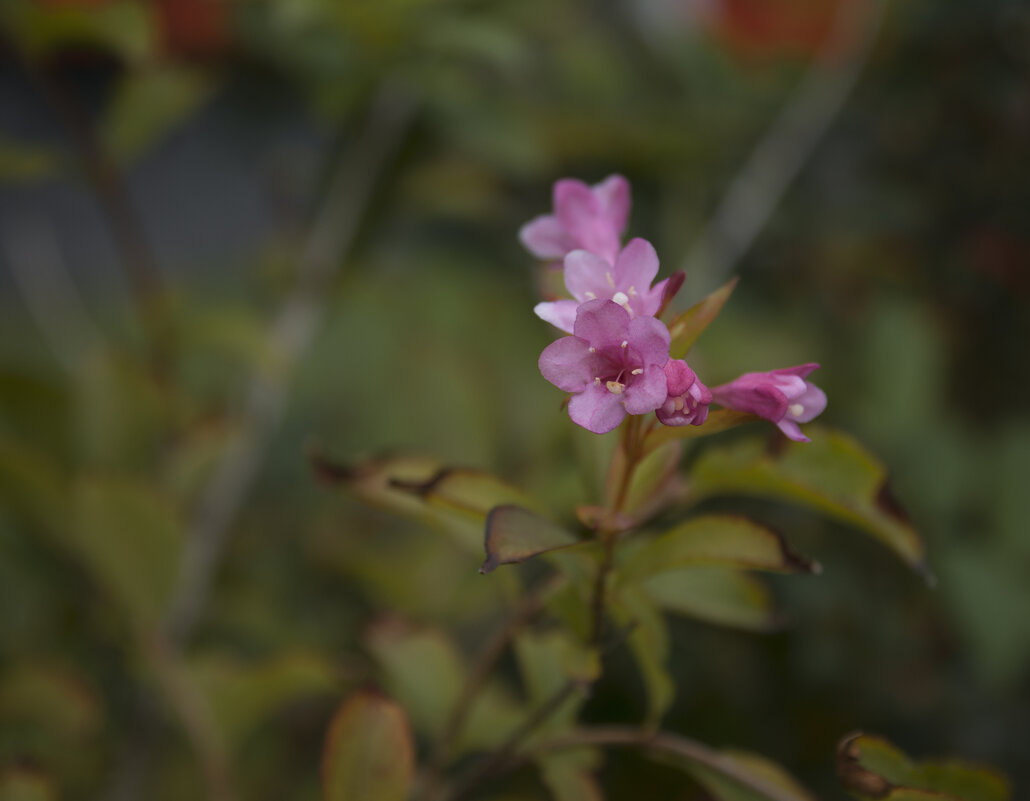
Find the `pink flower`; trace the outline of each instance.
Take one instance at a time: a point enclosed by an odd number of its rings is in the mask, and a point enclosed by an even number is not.
[[[561,338],[545,348],[539,359],[539,368],[544,378],[562,390],[574,394],[569,403],[569,416],[577,424],[595,433],[605,433],[617,427],[627,414],[645,414],[655,410],[665,402],[668,393],[664,365],[668,360],[670,335],[664,324],[652,317],[631,317],[628,311],[611,300],[597,299],[580,305],[575,321],[573,335]]]
[[[803,442],[810,441],[801,432],[797,424],[810,421],[825,409],[827,402],[824,392],[806,380],[807,376],[820,366],[814,362],[794,367],[759,373],[747,373],[729,383],[713,389],[712,394],[716,402],[726,407],[753,414],[776,423],[783,433],[792,440]]]
[[[593,187],[574,179],[562,179],[555,183],[553,191],[554,214],[537,217],[520,228],[519,239],[527,249],[541,259],[560,259],[573,250],[584,249],[612,263],[619,249],[621,235],[627,223],[630,205],[630,189],[628,181],[620,175],[613,175]]]
[[[667,383],[667,399],[656,411],[657,417],[663,424],[673,426],[693,425],[699,426],[707,419],[709,405],[713,398],[712,392],[702,383],[685,361],[671,359],[665,364],[664,371]]]
[[[539,303],[534,308],[535,313],[542,319],[568,333],[572,333],[577,309],[581,303],[597,299],[611,299],[628,311],[631,317],[655,316],[661,306],[668,279],[664,279],[652,287],[651,283],[658,273],[659,263],[654,247],[644,239],[635,238],[610,262],[586,250],[573,250],[564,257],[564,276],[566,287],[575,299]]]

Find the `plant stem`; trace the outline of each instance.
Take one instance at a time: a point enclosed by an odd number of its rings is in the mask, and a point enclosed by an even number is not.
[[[532,752],[525,754],[523,759],[510,762],[502,767],[510,771],[535,755],[589,746],[622,746],[637,747],[656,755],[672,756],[684,759],[710,769],[771,801],[799,801],[800,794],[768,780],[765,776],[747,771],[737,762],[709,746],[689,738],[669,732],[650,732],[626,726],[601,726],[582,729],[538,743]]]

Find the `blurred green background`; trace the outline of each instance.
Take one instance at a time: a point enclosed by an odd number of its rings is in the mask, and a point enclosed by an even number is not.
[[[826,566],[821,578],[774,581],[789,627],[761,637],[677,620],[672,655],[680,694],[666,724],[717,746],[740,746],[778,758],[825,799],[840,798],[831,758],[836,740],[855,728],[882,733],[912,754],[954,753],[1002,767],[1018,787],[1030,787],[1030,381],[1025,353],[1030,334],[1030,8],[1014,0],[837,0],[525,0],[516,4],[475,0],[6,0],[0,12],[0,781],[64,799],[203,798],[212,771],[232,774],[240,798],[316,798],[322,729],[342,695],[375,674],[369,624],[384,614],[455,631],[466,646],[482,638],[505,605],[503,582],[475,575],[476,560],[442,539],[320,488],[304,458],[312,446],[346,459],[390,449],[424,451],[456,464],[484,467],[543,495],[562,513],[588,499],[576,466],[589,441],[572,427],[535,363],[552,333],[532,315],[536,266],[515,240],[519,224],[548,210],[553,180],[625,174],[635,189],[629,233],[654,242],[666,274],[687,267],[683,304],[739,274],[735,296],[691,357],[706,383],[814,359],[830,402],[824,421],[853,433],[889,465],[894,493],[924,535],[938,584],[931,590],[880,546],[842,527],[770,504],[752,506]],[[669,771],[613,754],[602,775],[610,798],[703,798]],[[627,656],[616,653],[587,713],[594,720],[639,719],[642,689]],[[179,561],[197,530],[219,532],[209,588],[184,585]],[[165,623],[179,634],[174,676],[163,675],[151,633]],[[195,756],[196,742],[214,741],[208,761]]]

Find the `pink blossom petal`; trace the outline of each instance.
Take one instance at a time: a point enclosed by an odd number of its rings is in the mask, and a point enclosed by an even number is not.
[[[591,383],[585,390],[571,398],[568,409],[570,417],[575,423],[595,433],[602,434],[611,431],[621,423],[626,414],[620,396],[609,392],[605,387]]]
[[[666,379],[663,368],[657,364],[649,364],[644,368],[644,372],[623,392],[623,400],[625,411],[631,414],[646,414],[659,408],[665,402],[667,395]]]
[[[559,222],[558,218],[552,215],[541,215],[523,225],[519,232],[519,238],[521,242],[531,253],[542,259],[554,259],[561,258],[568,252],[575,247],[575,243],[564,225]]]
[[[795,367],[782,368],[770,371],[769,374],[774,375],[789,375],[798,377],[804,379],[812,372],[821,366],[817,363],[806,363]],[[758,375],[765,375],[763,374],[755,374]]]
[[[789,419],[785,418],[776,423],[781,431],[791,440],[799,442],[810,442],[810,439],[802,433],[797,423]]]
[[[554,184],[553,205],[556,217],[575,238],[582,239],[580,232],[591,227],[598,214],[598,202],[589,186],[577,179],[561,179]]]
[[[627,339],[634,351],[645,365],[656,364],[662,368],[668,360],[671,336],[668,330],[662,322],[652,317],[636,317],[629,322]]]
[[[622,175],[614,174],[593,187],[593,192],[599,203],[603,215],[609,222],[615,234],[621,234],[625,228],[627,223],[631,204],[631,194],[629,182]]]
[[[599,350],[608,346],[620,344],[626,337],[627,330],[630,324],[630,315],[625,309],[610,300],[598,299],[583,304],[579,307],[574,326],[574,335],[587,341],[589,345]],[[666,354],[668,349],[668,339],[666,345]]]
[[[636,292],[643,292],[651,289],[651,284],[659,271],[659,262],[657,254],[653,246],[648,241],[641,238],[634,238],[620,252],[615,263],[615,280],[618,288],[624,291],[633,286]]]
[[[809,422],[825,410],[827,403],[826,395],[821,389],[813,384],[807,383],[805,392],[791,401],[788,411],[790,418],[800,423]],[[794,406],[801,406],[803,411],[799,414],[793,414]]]
[[[591,352],[589,342],[574,336],[569,336],[557,340],[546,347],[539,358],[538,366],[544,378],[565,392],[581,392],[588,385],[592,385],[596,370],[595,365],[596,360]]]
[[[756,374],[748,374],[729,384],[712,389],[713,399],[723,406],[758,416],[773,421],[780,421],[786,413],[788,403],[787,397],[772,384],[757,384],[748,377]]]
[[[638,316],[655,316],[663,303],[667,285],[671,279],[667,278],[655,284],[649,291],[640,291],[638,287],[638,296],[631,301],[635,311]]]
[[[600,298],[610,299],[614,291],[614,281],[609,282],[613,268],[609,263],[599,256],[586,250],[573,250],[564,257],[564,278],[567,290],[579,301],[584,302]]]
[[[538,303],[534,308],[536,315],[545,321],[570,334],[573,332],[573,328],[579,303],[572,300],[558,300],[560,301]]]
[[[668,395],[673,397],[685,394],[696,383],[696,375],[683,359],[671,359],[664,365],[664,371],[667,381]]]

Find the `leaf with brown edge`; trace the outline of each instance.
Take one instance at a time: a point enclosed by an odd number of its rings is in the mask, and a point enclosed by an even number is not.
[[[556,524],[522,507],[513,505],[500,505],[491,510],[486,521],[485,542],[486,558],[479,573],[489,573],[502,564],[520,563],[539,554],[584,542]]]
[[[743,751],[728,750],[717,753],[722,770],[714,770],[709,766],[698,763],[691,764],[687,769],[712,795],[716,801],[766,801],[770,798],[798,801],[815,801],[814,797],[781,765],[761,755]],[[727,767],[733,775],[745,776],[774,792],[776,796],[757,790],[752,784],[749,788],[726,773]]]
[[[842,783],[852,795],[864,801],[970,801],[1008,801],[1012,795],[1007,781],[994,769],[951,759],[935,759],[916,763],[884,738],[858,732],[847,736],[839,743],[837,753],[837,772]]]
[[[315,451],[309,458],[316,473],[324,483],[343,488],[365,503],[411,518],[444,531],[454,537],[462,547],[479,555],[481,547],[482,524],[490,510],[497,505],[510,504],[532,507],[533,503],[525,494],[498,478],[484,471],[446,466],[436,459],[417,455],[397,455],[372,458],[350,465],[341,464]]]
[[[849,435],[811,424],[807,430],[813,441],[806,443],[785,442],[778,437],[776,450],[771,453],[763,441],[747,440],[705,451],[694,465],[691,475],[693,498],[698,501],[709,496],[731,494],[764,497],[786,501],[817,510],[862,529],[886,545],[931,582],[932,576],[925,563],[924,546],[918,534],[886,489],[886,472],[883,465]]]
[[[726,408],[718,408],[710,411],[704,423],[699,426],[674,426],[660,425],[653,429],[645,438],[643,448],[645,453],[649,453],[671,442],[694,439],[721,433],[745,423],[756,421],[760,418],[750,414]]]
[[[376,691],[364,690],[351,695],[340,707],[331,721],[324,745],[322,764],[323,801],[407,801],[414,773],[414,746],[406,714],[400,706]]]
[[[801,572],[818,573],[821,569],[819,565],[795,553],[779,533],[743,517],[713,514],[693,518],[673,528],[637,549],[619,569],[617,575],[622,582],[630,582],[695,565],[721,565],[735,568],[787,573]]]
[[[719,314],[735,288],[738,279],[734,278],[699,302],[676,317],[668,326],[671,336],[670,357],[674,359],[683,358],[707,327]]]

